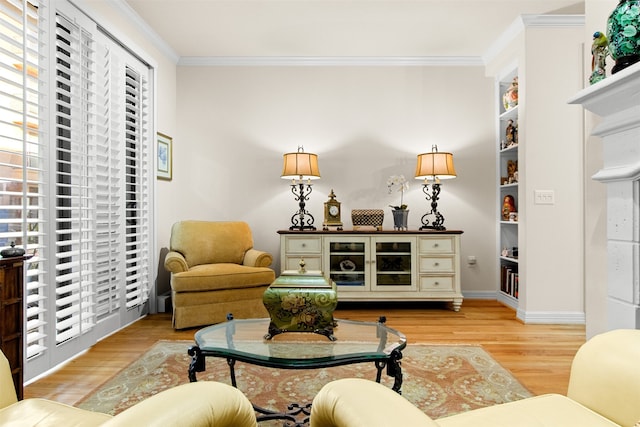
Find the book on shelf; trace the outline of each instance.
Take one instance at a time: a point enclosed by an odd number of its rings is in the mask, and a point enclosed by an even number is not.
[[[500,289],[502,292],[514,297],[514,298],[518,298],[519,292],[519,277],[517,267],[514,267],[506,265],[501,265],[501,276]]]

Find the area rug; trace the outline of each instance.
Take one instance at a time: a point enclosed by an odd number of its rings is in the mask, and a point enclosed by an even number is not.
[[[410,344],[403,352],[401,363],[404,376],[402,395],[432,418],[438,418],[478,408],[525,398],[533,395],[479,346],[425,345]],[[187,372],[190,361],[187,350],[193,341],[160,341],[140,358],[85,398],[76,406],[94,411],[115,414],[163,390],[188,382]],[[277,410],[285,409],[290,402],[309,403],[324,384],[339,378],[354,377],[375,380],[376,370],[373,363],[365,363],[336,367],[311,370],[286,370],[263,367],[237,362],[235,366],[237,385],[253,403],[266,408]],[[217,381],[230,384],[228,364],[222,358],[206,358],[206,371],[197,374],[198,381]],[[394,381],[383,372],[382,383],[391,388]],[[260,423],[265,426],[274,424]]]

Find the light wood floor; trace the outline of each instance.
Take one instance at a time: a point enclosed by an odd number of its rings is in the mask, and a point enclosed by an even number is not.
[[[375,321],[382,315],[386,316],[388,325],[406,334],[409,343],[479,344],[486,350],[535,395],[552,392],[566,394],[571,360],[579,347],[585,340],[585,326],[575,325],[526,325],[516,319],[514,311],[495,301],[465,300],[459,313],[453,312],[443,304],[408,303],[384,304],[365,303],[341,305],[334,314],[334,318]],[[55,372],[25,387],[25,397],[42,397],[73,405],[136,359],[160,339],[179,340],[192,340],[197,328],[180,331],[172,330],[170,314],[157,314],[148,316],[99,342],[86,352],[71,361]]]

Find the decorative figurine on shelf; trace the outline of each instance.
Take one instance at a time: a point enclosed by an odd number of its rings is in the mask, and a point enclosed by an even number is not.
[[[593,41],[591,49],[592,57],[592,72],[589,79],[590,84],[596,83],[606,78],[606,58],[609,53],[608,48],[608,39],[605,34],[597,30],[593,35]]]
[[[507,123],[507,126],[505,130],[505,137],[506,139],[505,148],[507,148],[517,144],[517,125],[514,125],[514,121],[510,119]]]
[[[511,212],[517,212],[514,197],[511,195],[505,195],[503,200],[502,215],[502,220],[507,221],[509,221]]]
[[[518,165],[516,160],[508,160],[507,163],[507,183],[509,184],[513,184],[518,182]]]
[[[503,105],[505,110],[508,110],[518,105],[518,78],[516,75],[513,79],[510,85],[507,89],[503,95]]]

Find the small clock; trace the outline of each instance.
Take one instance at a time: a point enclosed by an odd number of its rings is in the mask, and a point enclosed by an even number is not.
[[[343,225],[341,219],[341,203],[335,199],[336,197],[333,188],[329,196],[329,200],[324,203],[324,216],[323,229],[327,231],[329,226],[337,227],[338,230],[342,230]]]

